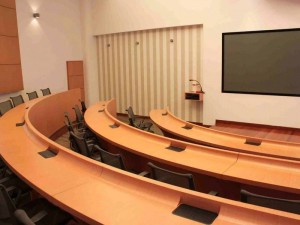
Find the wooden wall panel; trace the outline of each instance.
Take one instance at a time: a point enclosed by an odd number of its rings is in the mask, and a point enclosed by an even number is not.
[[[9,9],[5,7],[1,7],[0,5],[0,35],[11,36],[18,36],[17,22],[16,11],[13,9]]]
[[[15,7],[15,0],[0,0],[0,94],[15,92],[23,90],[23,81],[21,67],[20,51],[19,44],[17,23],[17,19]]]
[[[128,106],[132,106],[136,114],[141,115],[147,115],[151,109],[168,107],[177,116],[188,121],[202,122],[202,103],[193,101],[188,101],[184,99],[184,92],[191,89],[189,78],[192,78],[201,81],[201,41],[202,25],[177,27],[113,34],[103,35],[98,37],[99,80],[99,96],[101,100],[107,100],[111,98],[116,98],[117,102],[117,111],[123,114]]]
[[[84,88],[84,79],[82,75],[74,75],[76,76],[71,76],[69,77],[69,81],[68,86],[69,84],[69,89],[80,88]]]
[[[15,0],[0,0],[0,6],[2,6],[15,9],[16,7]]]
[[[20,59],[19,42],[17,37],[14,37],[0,36],[0,47],[1,51],[0,58],[0,64],[20,64],[21,60]]]
[[[1,79],[0,85],[0,89],[3,93],[16,92],[20,90],[19,87],[23,86],[22,79],[22,74],[21,65],[0,65],[0,74],[5,74],[5,76],[2,76]]]
[[[80,88],[81,90],[81,94],[82,100],[85,100],[84,80],[83,62],[84,61],[67,61],[67,68],[68,84],[68,88],[69,90],[77,88]]]
[[[69,61],[69,63],[67,63],[68,69],[67,67],[68,71],[68,75],[70,76],[77,75],[83,75],[83,62],[81,61]]]

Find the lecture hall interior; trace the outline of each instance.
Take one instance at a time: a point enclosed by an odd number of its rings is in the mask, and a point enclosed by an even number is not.
[[[27,224],[96,225],[146,225],[150,224],[181,225],[300,225],[300,122],[299,117],[300,77],[300,1],[296,0],[67,0],[0,0],[0,224],[7,225]]]

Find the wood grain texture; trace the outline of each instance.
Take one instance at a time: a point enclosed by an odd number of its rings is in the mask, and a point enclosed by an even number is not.
[[[245,129],[244,132],[236,132],[244,125],[238,124],[229,127],[225,130],[218,130],[196,125],[185,121],[175,116],[167,109],[157,109],[150,112],[150,117],[154,122],[158,126],[161,128],[166,136],[199,144],[240,152],[253,154],[273,157],[300,161],[300,144],[288,142],[286,141],[290,135],[288,130],[282,130],[278,132],[267,133],[265,129],[256,136],[254,130],[255,129]],[[255,145],[247,144],[245,140],[253,138],[259,139],[260,145]],[[188,126],[192,129],[184,129],[182,128]]]
[[[10,64],[8,65],[15,64],[20,64],[21,62],[20,58],[19,41],[17,37],[14,37],[0,36],[0,47],[1,51],[0,58],[0,64]]]
[[[67,61],[67,70],[68,88],[69,90],[77,88],[80,88],[81,90],[81,99],[84,100],[85,98],[84,76],[83,65],[83,61]]]
[[[23,82],[21,65],[0,65],[0,87],[1,93],[5,93],[16,92],[22,90],[23,90]]]
[[[83,75],[83,61],[68,61],[67,64],[68,75],[71,76],[79,75]]]
[[[78,101],[79,91],[70,91],[64,93],[54,94],[29,101],[13,109],[0,118],[0,154],[3,159],[15,173],[50,202],[79,218],[88,224],[140,225],[161,224],[184,225],[197,225],[197,222],[173,215],[172,211],[180,204],[186,204],[214,212],[219,214],[213,225],[233,225],[258,224],[262,225],[279,224],[299,225],[300,215],[288,213],[250,205],[188,190],[159,182],[111,167],[71,151],[46,138],[62,125],[61,120],[64,111],[71,111],[70,106]],[[48,159],[42,157],[37,153],[50,147],[58,153],[55,157]],[[16,127],[14,123],[25,119],[25,127]],[[113,116],[114,106],[107,108]]]
[[[216,125],[211,127],[211,129],[227,132],[232,133],[243,135],[250,136],[263,139],[268,139],[282,141],[300,143],[300,129],[283,127],[273,126],[264,125],[258,124],[252,124],[236,122],[228,121],[217,121]]]
[[[9,36],[18,36],[17,22],[16,11],[16,10],[0,6],[0,35]]]
[[[21,67],[20,51],[18,35],[17,21],[17,17],[15,7],[15,0],[0,0],[0,94],[15,92],[23,90],[23,81]]]
[[[0,0],[0,6],[6,6],[4,7],[15,9],[16,7],[15,0]]]
[[[227,180],[230,184],[227,190],[226,196],[236,192],[234,198],[239,195],[239,189],[231,190],[235,184],[242,185],[252,185],[264,189],[269,189],[271,194],[273,194],[272,190],[282,192],[287,198],[292,196],[299,198],[300,190],[300,161],[283,159],[282,154],[286,157],[300,158],[299,149],[299,145],[295,145],[291,143],[275,143],[271,141],[262,144],[258,150],[255,146],[250,145],[248,151],[242,151],[240,146],[245,145],[245,139],[237,135],[220,133],[218,140],[224,141],[226,147],[231,143],[231,147],[234,151],[225,150],[198,145],[152,134],[132,127],[119,121],[112,115],[109,109],[99,114],[98,109],[107,109],[116,102],[112,100],[105,103],[101,102],[88,108],[85,114],[85,121],[90,128],[101,137],[102,142],[106,142],[123,150],[139,156],[149,161],[153,160],[162,164],[187,171],[194,174],[219,179],[221,187]],[[187,122],[174,119],[170,119],[165,123],[173,125],[173,130],[180,129],[188,132],[193,131],[195,127],[191,130],[181,129]],[[215,139],[217,131],[213,131],[206,128],[205,133],[203,130],[201,135],[207,137],[211,140],[206,142],[211,143]],[[165,150],[171,144],[174,146],[185,146],[185,150],[179,153]],[[119,127],[116,129],[111,129],[109,125],[118,123]],[[162,115],[166,110],[160,110],[158,114]],[[273,154],[281,157],[271,157],[270,150]],[[201,138],[200,129],[196,129],[199,131],[197,136]],[[181,123],[184,123],[178,128],[175,126]],[[266,153],[264,156],[258,155],[262,152]],[[206,185],[205,180],[203,180],[202,185]],[[95,123],[96,119],[100,123]],[[270,157],[265,156],[269,153]],[[253,154],[249,154],[252,150]]]

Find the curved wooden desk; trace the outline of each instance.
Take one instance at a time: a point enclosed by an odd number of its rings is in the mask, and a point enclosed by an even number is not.
[[[101,102],[90,107],[86,112],[85,119],[88,126],[104,140],[122,149],[144,157],[149,160],[154,160],[161,163],[192,172],[238,183],[244,185],[250,185],[295,194],[299,198],[300,190],[300,162],[296,161],[268,157],[248,154],[218,149],[180,141],[153,134],[139,130],[119,121],[115,117],[116,113],[115,108],[115,100],[105,102]],[[175,152],[166,149],[169,145],[180,146],[186,149],[181,152]]]
[[[48,137],[63,126],[63,112],[67,111],[71,114],[73,105],[78,103],[80,95],[79,89],[66,92],[44,97],[27,102],[11,110],[0,118],[0,150],[1,156],[11,169],[19,176],[43,196],[56,205],[78,217],[89,224],[126,224],[130,225],[137,224],[176,224],[184,225],[201,224],[194,221],[173,215],[172,211],[181,203],[187,204],[214,212],[219,214],[212,225],[279,224],[299,225],[300,216],[292,214],[244,204],[175,187],[112,168],[82,156],[51,141]],[[57,154],[52,158],[44,158],[38,152],[44,151],[49,148]],[[16,124],[25,120],[24,126],[16,126]],[[94,123],[98,123],[98,118],[94,117]]]
[[[258,139],[249,137],[211,129],[193,124],[182,120],[174,116],[169,110],[164,110],[159,109],[150,111],[150,117],[159,128],[163,131],[166,136],[198,144],[236,151],[237,152],[241,152],[287,159],[290,159],[300,161],[300,144],[288,142],[269,140],[265,139],[261,139],[261,143],[259,146],[247,144],[245,143],[247,139]]]

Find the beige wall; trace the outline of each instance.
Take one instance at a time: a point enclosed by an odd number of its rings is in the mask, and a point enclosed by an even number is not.
[[[42,95],[39,89],[49,87],[53,93],[67,90],[66,60],[83,60],[83,51],[81,33],[80,0],[16,0],[17,18],[19,35],[21,58],[24,86],[24,91],[20,92],[26,101],[28,99],[26,93],[37,89],[39,95]],[[17,95],[18,93],[11,93],[6,95],[0,95],[0,101],[5,100],[11,96]],[[32,13],[36,10],[40,13],[40,17],[37,21],[32,17]]]
[[[115,98],[117,102],[117,112],[126,113],[125,109],[132,106],[136,115],[148,115],[152,108],[168,108],[176,115],[186,120],[191,121],[202,122],[202,102],[196,101],[185,100],[185,91],[197,90],[188,79],[201,80],[201,41],[202,25],[188,26],[129,32],[114,34],[102,35],[98,37],[99,58],[99,95],[101,100]]]
[[[93,104],[99,101],[98,73],[97,42],[97,38],[93,34],[93,20],[91,12],[92,6],[90,0],[81,0],[80,3],[81,12],[82,34],[83,50],[84,48],[83,55],[84,59],[85,83],[85,90],[86,104],[88,105]]]
[[[206,124],[213,124],[217,119],[257,123],[300,128],[299,111],[300,111],[299,98],[295,97],[268,96],[252,95],[230,94],[221,93],[222,39],[222,32],[274,29],[292,28],[300,27],[300,2],[296,0],[229,0],[227,1],[221,0],[130,0],[126,1],[122,0],[92,0],[92,7],[94,35],[141,30],[155,28],[196,24],[203,24],[203,59],[202,76],[203,86],[206,91],[203,110],[203,122]]]

